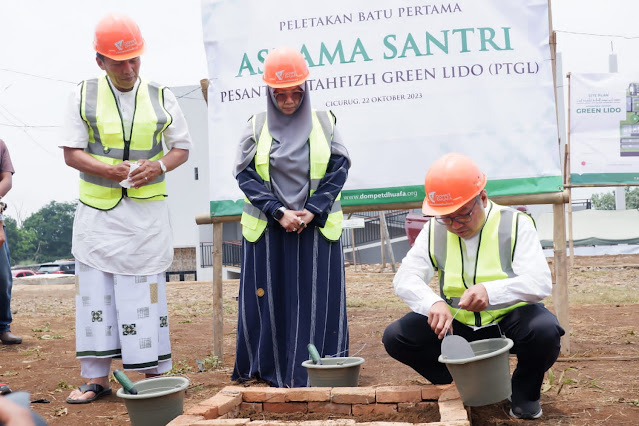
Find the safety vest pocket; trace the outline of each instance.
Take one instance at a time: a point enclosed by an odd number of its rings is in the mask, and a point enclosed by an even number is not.
[[[259,218],[245,214],[244,213],[241,217],[241,225],[246,227],[252,230],[256,230],[258,226]]]

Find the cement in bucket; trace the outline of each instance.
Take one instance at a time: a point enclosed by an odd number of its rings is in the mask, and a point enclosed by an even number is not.
[[[172,420],[183,413],[183,405],[185,390],[189,386],[190,382],[187,378],[179,376],[161,376],[142,380],[134,383],[135,387],[138,391],[137,395],[127,394],[122,388],[117,391],[117,396],[124,399],[132,426],[163,426],[167,424]]]
[[[494,338],[469,342],[475,355],[471,358],[459,359],[449,359],[442,355],[438,359],[440,363],[445,363],[455,383],[464,404],[468,406],[480,406],[492,404],[508,398],[511,394],[511,383],[509,363],[509,351],[513,345],[513,341],[508,338]]]
[[[330,357],[328,358],[321,358],[321,364],[316,364],[311,360],[304,361],[302,364],[307,370],[311,387],[357,387],[358,385],[360,366],[364,363],[364,359],[360,357]]]

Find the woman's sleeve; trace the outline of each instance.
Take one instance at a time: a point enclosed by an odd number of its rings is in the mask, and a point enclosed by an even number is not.
[[[348,176],[348,171],[351,164],[349,154],[342,142],[341,137],[337,129],[335,127],[331,149],[332,153],[327,168],[325,175],[320,182],[317,190],[307,201],[305,208],[315,215],[312,223],[319,227],[323,227],[332,208],[333,204],[344,185]]]
[[[236,176],[239,186],[242,191],[249,200],[251,204],[262,211],[270,218],[275,210],[283,205],[272,192],[268,190],[263,181],[255,169],[254,159]]]

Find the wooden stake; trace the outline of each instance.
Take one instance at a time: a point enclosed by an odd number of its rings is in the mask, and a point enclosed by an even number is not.
[[[213,222],[213,246],[212,250],[213,266],[212,288],[213,292],[213,355],[217,357],[220,363],[223,362],[224,355],[223,346],[223,292],[222,267],[223,222]]]

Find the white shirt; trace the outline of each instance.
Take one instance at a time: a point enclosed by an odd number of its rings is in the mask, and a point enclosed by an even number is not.
[[[517,241],[512,265],[515,277],[481,283],[486,287],[490,305],[513,304],[520,302],[536,303],[548,296],[552,289],[551,275],[536,230],[530,220],[524,217],[519,217]],[[427,222],[417,238],[413,247],[409,250],[393,280],[395,292],[414,312],[427,316],[433,303],[444,300],[428,286],[435,273],[429,255],[428,247],[430,228]],[[462,252],[465,275],[471,279],[466,282],[473,282],[472,278],[474,274],[479,237],[479,233],[468,239],[463,239]]]
[[[173,246],[167,200],[152,201],[136,200],[124,197],[115,208],[107,211],[98,210],[80,203],[76,211],[73,229],[72,253],[77,260],[99,270],[110,273],[128,275],[148,275],[162,273],[169,267],[173,259]],[[189,150],[192,146],[191,139],[185,118],[173,93],[169,89],[164,89],[165,107],[174,120],[163,134],[165,145],[168,150],[175,148]],[[87,125],[80,115],[81,89],[77,86],[70,97],[66,117],[64,142],[59,146],[85,149],[89,142]],[[123,119],[126,134],[130,135],[135,107],[135,96],[140,79],[130,92],[120,92],[110,83]]]

